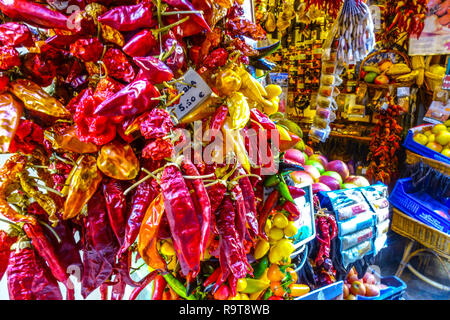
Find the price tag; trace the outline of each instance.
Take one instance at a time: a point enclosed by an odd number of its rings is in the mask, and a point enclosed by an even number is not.
[[[211,88],[207,84],[196,71],[191,68],[184,74],[183,79],[181,79],[184,83],[176,83],[176,87],[180,93],[183,92],[185,93],[180,97],[180,103],[172,107],[171,110],[176,116],[178,120],[182,119],[188,114],[194,110],[210,96],[212,92]]]

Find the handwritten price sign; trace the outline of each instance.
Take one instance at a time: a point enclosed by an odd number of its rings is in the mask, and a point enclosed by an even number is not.
[[[173,106],[173,112],[179,120],[183,119],[185,116],[194,110],[210,96],[212,92],[212,90],[196,71],[191,68],[183,75],[183,83],[177,83],[176,86],[179,92],[184,92],[180,99],[180,104]]]

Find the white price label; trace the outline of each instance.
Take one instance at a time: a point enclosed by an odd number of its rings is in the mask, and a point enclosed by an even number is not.
[[[194,110],[210,96],[212,92],[211,88],[207,84],[196,71],[191,68],[183,75],[182,81],[184,83],[177,83],[176,86],[179,92],[185,92],[180,98],[180,103],[172,107],[173,112],[176,116],[178,120],[182,119],[188,114]]]

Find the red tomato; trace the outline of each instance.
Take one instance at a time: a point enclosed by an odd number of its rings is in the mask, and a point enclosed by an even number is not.
[[[214,294],[213,296],[215,300],[226,300],[228,299],[230,295],[230,291],[229,287],[225,284],[224,284],[220,286]]]

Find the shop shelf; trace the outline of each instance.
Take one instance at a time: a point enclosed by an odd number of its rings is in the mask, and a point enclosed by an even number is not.
[[[408,130],[408,133],[403,145],[405,148],[422,157],[441,162],[445,165],[450,166],[450,158],[447,157],[423,145],[419,144],[413,140],[414,134],[423,130],[423,128],[429,127],[434,125],[422,125]]]
[[[400,300],[403,296],[406,290],[407,286],[401,279],[395,276],[391,276],[389,277],[385,277],[381,278],[380,282],[388,287],[388,288],[380,290],[380,295],[373,297],[369,297],[361,296],[357,295],[357,300]]]
[[[341,279],[341,281],[336,282],[327,286],[314,290],[307,294],[294,299],[295,300],[342,300],[343,296],[343,287],[344,283]]]
[[[393,191],[390,196],[389,200],[392,205],[404,213],[413,218],[442,232],[446,234],[450,234],[450,221],[437,213],[436,211],[439,210],[445,214],[450,211],[448,205],[441,203],[426,193],[422,192],[414,192],[411,178],[404,179],[399,179],[396,184]]]

